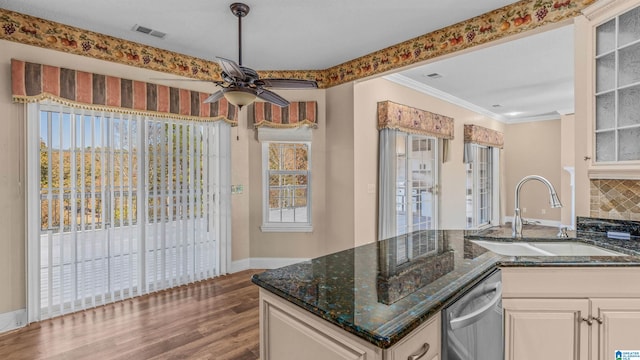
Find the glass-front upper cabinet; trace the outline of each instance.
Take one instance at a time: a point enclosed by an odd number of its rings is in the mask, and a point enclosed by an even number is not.
[[[606,20],[597,22],[594,30],[595,40],[595,72],[594,97],[595,102],[593,150],[595,165],[601,164],[640,161],[640,7],[630,8]]]

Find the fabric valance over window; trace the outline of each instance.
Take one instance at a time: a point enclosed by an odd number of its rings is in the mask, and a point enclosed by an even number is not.
[[[209,94],[200,92],[109,76],[90,73],[12,59],[12,89],[13,101],[26,103],[49,99],[61,103],[101,111],[118,107],[120,111],[143,114],[148,113],[161,117],[165,116],[202,121],[213,121],[222,120],[229,123],[233,126],[237,126],[237,108],[223,98],[213,103],[203,103]]]
[[[308,126],[312,128],[317,128],[317,101],[307,101],[305,102],[291,102],[289,106],[282,107],[266,102],[255,102],[253,106],[254,112],[254,123],[255,127],[287,128],[294,128],[304,126]]]
[[[473,143],[481,145],[495,147],[499,148],[503,148],[504,144],[504,137],[502,132],[497,131],[476,125],[468,124],[464,124],[464,143]]]
[[[378,102],[378,129],[397,129],[408,133],[425,135],[445,139],[454,139],[454,120],[453,118],[423,110],[399,104],[389,101]]]

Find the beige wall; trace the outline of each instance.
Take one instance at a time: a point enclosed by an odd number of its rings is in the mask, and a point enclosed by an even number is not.
[[[0,89],[0,117],[3,123],[3,129],[0,133],[0,228],[3,232],[0,236],[0,290],[0,314],[20,309],[25,307],[25,252],[24,248],[25,230],[25,176],[24,172],[25,162],[25,153],[19,149],[23,148],[24,138],[23,116],[22,106],[10,104],[10,92],[8,67],[4,60],[4,54],[0,51],[0,84],[4,84]]]
[[[313,233],[293,233],[263,232],[259,229],[262,224],[262,193],[261,189],[262,179],[261,145],[257,140],[256,131],[251,129],[248,133],[248,152],[249,182],[250,194],[249,218],[239,219],[242,225],[249,228],[250,248],[250,257],[255,258],[271,257],[276,258],[309,258],[324,254],[326,250],[325,237],[326,221],[325,190],[326,158],[325,143],[326,133],[325,90],[306,90],[302,91],[278,91],[281,95],[291,101],[318,101],[318,128],[313,130],[312,147],[312,176],[311,180],[312,192],[312,215]],[[246,162],[232,165],[233,168],[245,166]]]
[[[587,147],[589,136],[589,129],[592,127],[587,124],[588,118],[587,113],[591,104],[588,83],[592,78],[584,75],[588,73],[590,58],[585,54],[589,54],[588,36],[582,34],[587,34],[591,31],[587,19],[583,16],[579,16],[574,19],[575,29],[574,43],[575,51],[575,123],[574,127],[575,151],[576,187],[576,216],[589,216],[590,210],[589,206],[590,192],[590,187],[587,169],[587,163],[584,159],[585,156],[590,156],[590,151]]]
[[[440,182],[441,186],[440,205],[440,228],[459,229],[465,227],[466,183],[466,173],[463,161],[463,124],[474,124],[504,132],[504,124],[459,106],[416,91],[384,79],[380,78],[356,83],[354,101],[355,115],[354,120],[356,131],[354,138],[354,167],[356,176],[354,177],[356,240],[356,244],[374,241],[377,225],[376,195],[367,193],[368,184],[377,184],[378,133],[377,128],[377,102],[387,100],[448,116],[454,118],[455,124],[454,132],[455,138],[449,143],[449,158],[441,167]]]
[[[326,245],[327,252],[332,252],[349,248],[354,246],[355,223],[354,196],[354,178],[355,174],[354,157],[354,136],[355,132],[353,119],[354,115],[354,83],[347,83],[326,90],[327,107],[326,138],[326,156],[327,162],[325,179],[327,188],[326,197],[327,214]]]
[[[255,193],[252,189],[249,183],[249,179],[250,173],[248,164],[250,155],[248,151],[249,138],[253,135],[253,131],[247,123],[247,113],[249,109],[244,109],[239,112],[239,125],[231,130],[231,154],[232,158],[231,169],[232,167],[231,182],[232,185],[242,185],[243,189],[242,193],[232,194],[232,217],[231,221],[232,227],[232,261],[236,261],[249,258],[250,256],[250,229],[247,225],[247,220],[250,207],[250,197]]]
[[[568,206],[564,196],[561,191],[561,161],[560,157],[561,151],[561,120],[556,120],[511,124],[506,127],[504,152],[505,160],[505,186],[507,190],[506,197],[506,216],[513,216],[515,199],[515,188],[517,184],[523,177],[533,174],[543,176],[553,184],[558,194],[562,197],[563,205]],[[537,181],[529,181],[521,188],[520,205],[522,218],[556,221],[560,221],[561,210],[550,208],[548,190],[543,184]]]
[[[575,179],[573,185],[571,182],[571,174],[564,168],[573,168],[575,175],[575,118],[574,114],[570,114],[561,116],[561,155],[560,164],[562,168],[561,175],[561,182],[559,191],[561,200],[563,204],[561,211],[561,225],[569,227],[574,221],[572,214],[572,199],[571,192],[575,190]]]

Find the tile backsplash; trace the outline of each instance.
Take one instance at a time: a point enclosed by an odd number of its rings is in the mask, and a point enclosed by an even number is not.
[[[640,221],[640,180],[622,180],[598,179],[590,181],[590,216],[595,218],[612,219]]]

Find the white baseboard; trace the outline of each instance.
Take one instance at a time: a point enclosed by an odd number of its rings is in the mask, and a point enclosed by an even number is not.
[[[17,329],[26,326],[27,322],[27,318],[26,309],[21,309],[14,311],[0,314],[0,333],[9,331]]]
[[[559,228],[561,226],[561,222],[560,221],[548,220],[538,219],[528,218],[527,216],[526,220],[532,222],[540,222],[537,225]],[[504,222],[502,223],[512,223],[513,219],[513,216],[505,216],[504,218]]]
[[[304,258],[248,258],[235,261],[232,261],[229,271],[229,273],[233,273],[245,270],[254,269],[273,269],[309,260],[310,259]]]
[[[230,273],[234,273],[242,271],[251,269],[250,262],[250,258],[245,258],[247,259],[236,260],[238,261],[232,261],[228,272]]]

